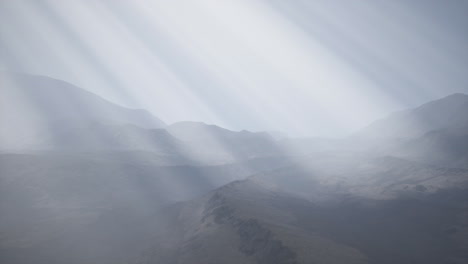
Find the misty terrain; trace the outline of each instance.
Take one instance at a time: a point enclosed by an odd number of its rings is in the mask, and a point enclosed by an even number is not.
[[[384,117],[345,137],[337,139],[313,138],[291,138],[266,132],[234,131],[199,122],[165,123],[145,110],[125,108],[66,82],[42,76],[3,72],[0,76],[0,263],[17,264],[85,264],[89,263],[116,264],[220,264],[310,264],[370,263],[381,264],[464,264],[468,263],[468,94],[455,94]]]

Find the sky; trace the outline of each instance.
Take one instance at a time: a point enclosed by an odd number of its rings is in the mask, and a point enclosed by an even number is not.
[[[292,136],[341,136],[346,135],[393,111],[415,106],[457,92],[468,93],[468,1],[462,0],[366,0],[358,1],[336,0],[197,0],[152,0],[90,0],[74,1],[52,0],[0,0],[0,69],[48,76],[69,82],[124,106],[146,109],[169,124],[180,121],[200,121],[236,130],[266,131],[280,131]]]

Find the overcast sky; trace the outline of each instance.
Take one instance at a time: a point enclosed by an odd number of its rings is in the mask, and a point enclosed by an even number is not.
[[[468,93],[468,0],[365,0],[359,1],[337,0],[273,0],[269,1],[241,0],[176,0],[166,1],[132,0],[68,1],[58,0],[44,1],[0,0],[0,69],[44,75],[67,81],[117,103],[131,107],[145,108],[168,123],[185,120],[202,121],[238,130],[276,130],[299,136],[339,136],[347,134],[392,111],[410,107],[457,92]]]

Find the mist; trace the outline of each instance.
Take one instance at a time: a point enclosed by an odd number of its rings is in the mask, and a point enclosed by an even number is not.
[[[393,111],[415,106],[457,92],[467,92],[466,18],[461,10],[466,10],[466,5],[458,0],[447,3],[412,1],[345,3],[341,1],[222,1],[174,1],[170,3],[163,1],[79,1],[71,3],[60,1],[1,1],[1,37],[0,56],[2,69],[48,76],[67,81],[110,100],[129,107],[146,109],[168,123],[189,120],[221,125],[234,130],[279,131],[295,136],[344,136]]]
[[[468,1],[397,1],[291,0],[114,1],[0,0],[0,264],[85,264],[181,264],[204,263],[241,264],[395,264],[460,264],[468,262],[468,39]]]

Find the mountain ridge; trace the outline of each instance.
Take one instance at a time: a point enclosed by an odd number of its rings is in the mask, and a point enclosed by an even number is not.
[[[24,74],[1,73],[0,78],[1,85],[0,90],[1,94],[0,101],[0,146],[4,148],[21,148],[24,141],[40,140],[39,135],[44,134],[53,135],[60,126],[69,124],[97,122],[119,124],[133,124],[141,127],[158,128],[165,126],[163,122],[145,110],[128,108],[115,104],[72,84],[47,77]]]
[[[368,137],[375,138],[408,138],[420,136],[433,130],[437,130],[449,127],[461,127],[468,126],[468,116],[463,114],[468,112],[468,94],[456,93],[423,104],[417,107],[395,112],[383,118],[373,122],[353,135],[353,137],[357,137],[364,138]]]

